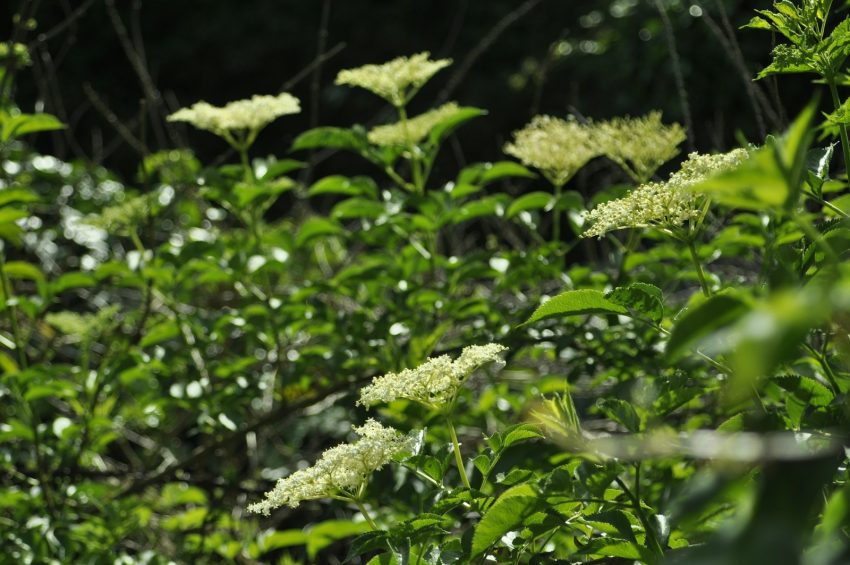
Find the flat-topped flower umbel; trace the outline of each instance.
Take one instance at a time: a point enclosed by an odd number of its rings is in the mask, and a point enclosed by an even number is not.
[[[600,154],[595,144],[591,127],[578,123],[573,117],[566,120],[550,116],[541,115],[533,118],[529,124],[514,133],[514,141],[504,146],[504,152],[519,159],[523,164],[536,168],[556,187],[563,186],[589,161]]]
[[[407,57],[399,57],[380,65],[372,64],[340,71],[335,81],[336,85],[345,85],[363,88],[383,98],[395,106],[400,107],[404,106],[423,85],[435,74],[452,63],[451,59],[430,60],[430,52],[423,52]]]
[[[688,189],[714,175],[731,169],[742,163],[749,156],[746,149],[737,149],[730,152],[716,155],[700,155],[693,152],[677,172],[671,175],[668,181],[662,183],[652,182],[644,184],[629,193],[625,197],[600,204],[593,210],[586,214],[590,226],[581,237],[600,237],[610,231],[627,228],[648,227],[670,230],[677,229],[683,222],[701,215],[700,204],[701,195]]]
[[[507,350],[504,346],[494,343],[478,346],[465,347],[458,359],[453,361],[448,355],[430,358],[414,369],[406,369],[398,373],[390,373],[374,378],[371,384],[362,389],[358,404],[369,407],[375,404],[390,402],[397,399],[411,400],[433,408],[441,408],[451,404],[464,381],[479,367],[490,362],[501,361],[500,354]]]
[[[632,118],[618,118],[593,124],[594,140],[600,152],[617,164],[637,183],[645,183],[651,179],[659,167],[676,156],[679,152],[678,146],[686,139],[685,130],[677,123],[667,125],[662,122],[661,112],[655,111],[642,117]]]
[[[368,134],[368,140],[375,145],[384,146],[398,145],[406,147],[412,144],[416,144],[424,140],[437,125],[459,113],[461,108],[454,102],[449,102],[439,107],[408,119],[390,124],[376,126]]]
[[[364,425],[353,429],[361,437],[353,443],[343,443],[327,450],[313,466],[297,471],[286,477],[279,479],[274,489],[268,492],[265,499],[248,507],[249,511],[268,515],[271,510],[282,506],[297,507],[301,501],[316,499],[331,498],[355,502],[360,500],[364,488],[371,474],[388,463],[396,456],[410,449],[411,438],[390,427],[385,427],[370,418]]]
[[[228,136],[242,132],[253,132],[254,135],[266,126],[281,116],[299,113],[301,109],[299,99],[288,93],[282,93],[275,96],[271,95],[255,95],[251,98],[231,102],[222,107],[215,106],[203,101],[195,103],[191,107],[181,109],[167,117],[169,121],[187,122],[199,129],[209,131],[226,139]]]

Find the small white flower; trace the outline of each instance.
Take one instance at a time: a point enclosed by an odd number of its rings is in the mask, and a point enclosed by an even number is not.
[[[452,63],[451,59],[430,60],[430,52],[423,52],[409,57],[399,57],[380,65],[371,64],[352,69],[343,70],[338,75],[335,82],[338,85],[347,85],[363,88],[385,99],[397,107],[404,106],[421,86],[422,86],[435,74]]]
[[[647,183],[630,192],[627,196],[601,204],[585,215],[591,227],[583,233],[581,237],[600,237],[606,233],[618,229],[640,227],[656,227],[664,229],[678,228],[682,223],[699,215],[702,196],[687,189],[718,173],[729,170],[743,162],[748,156],[746,149],[737,149],[727,153],[716,155],[700,155],[693,152],[677,172],[671,175],[666,183]]]
[[[414,369],[406,369],[398,373],[390,373],[374,378],[371,384],[362,389],[358,404],[368,407],[378,403],[384,403],[399,399],[406,399],[418,402],[430,407],[440,407],[451,403],[464,381],[480,366],[490,362],[501,361],[500,354],[507,348],[493,343],[481,346],[465,347],[458,359],[454,361],[447,355],[430,358]]]
[[[514,133],[514,141],[503,148],[504,152],[517,158],[524,164],[538,169],[554,186],[562,186],[567,182],[589,161],[600,154],[591,127],[580,124],[573,118],[565,120],[549,116],[542,115],[534,117],[528,125]]]
[[[353,443],[344,443],[326,450],[317,462],[311,467],[297,471],[287,477],[279,479],[274,489],[268,492],[265,500],[248,506],[248,511],[268,515],[271,510],[282,506],[297,507],[301,501],[333,497],[354,498],[373,472],[383,467],[399,454],[412,449],[412,438],[390,427],[385,427],[370,418],[364,425],[353,429],[361,437]]]
[[[184,108],[168,116],[168,121],[180,121],[189,123],[199,129],[209,131],[220,136],[225,136],[240,132],[257,132],[281,116],[300,112],[300,100],[288,93],[282,93],[276,96],[266,95],[256,95],[251,98],[231,102],[222,107],[217,107],[202,101],[196,103],[189,108]]]
[[[439,124],[459,112],[460,108],[456,103],[451,102],[407,120],[385,125],[377,126],[368,133],[368,139],[371,143],[382,146],[400,145],[405,146],[418,143],[428,136],[432,129]]]

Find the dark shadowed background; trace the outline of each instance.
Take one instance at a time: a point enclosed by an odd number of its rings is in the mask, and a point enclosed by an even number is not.
[[[382,101],[368,93],[332,84],[338,70],[426,50],[438,57],[452,57],[456,63],[433,80],[414,102],[414,112],[446,99],[487,109],[491,115],[463,129],[448,158],[465,161],[499,159],[504,140],[535,113],[576,114],[598,118],[662,109],[666,118],[691,126],[691,146],[704,151],[729,147],[743,136],[752,141],[781,128],[796,108],[781,108],[775,91],[782,88],[782,99],[804,104],[809,94],[807,78],[749,83],[757,69],[739,61],[765,61],[772,45],[770,34],[737,29],[768,2],[735,2],[716,0],[616,0],[594,1],[538,0],[435,0],[431,1],[329,0],[47,0],[29,3],[38,26],[24,39],[33,49],[34,68],[20,74],[17,99],[25,111],[41,106],[72,125],[65,133],[39,140],[43,147],[67,158],[89,157],[129,177],[139,159],[127,136],[135,137],[151,151],[190,142],[206,163],[220,156],[225,146],[211,134],[163,126],[163,115],[202,99],[217,104],[255,94],[278,92],[283,85],[303,100],[304,114],[276,122],[261,134],[255,154],[284,156],[294,135],[311,126],[378,122],[386,118]],[[148,121],[139,128],[140,102],[147,96]],[[7,2],[4,9],[7,29],[19,2]],[[355,165],[343,157],[333,159],[333,170]]]

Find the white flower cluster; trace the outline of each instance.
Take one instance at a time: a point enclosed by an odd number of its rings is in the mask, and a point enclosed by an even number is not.
[[[375,145],[384,146],[400,145],[405,146],[422,141],[431,131],[434,127],[458,113],[460,109],[456,103],[450,102],[439,107],[409,119],[391,124],[377,126],[368,133],[368,140]]]
[[[355,498],[371,474],[388,463],[399,454],[412,448],[411,438],[390,427],[385,427],[370,418],[364,425],[353,429],[361,437],[353,443],[343,443],[327,450],[313,466],[295,472],[287,477],[279,479],[274,489],[268,492],[265,499],[248,507],[248,511],[268,515],[271,510],[282,506],[297,507],[301,501],[323,498],[340,497]]]
[[[501,361],[500,354],[507,349],[499,344],[490,344],[466,347],[455,362],[447,355],[430,358],[414,369],[406,369],[398,373],[390,373],[374,378],[371,384],[362,389],[358,404],[368,407],[378,403],[390,402],[397,399],[405,399],[415,401],[434,408],[450,404],[464,381],[480,366],[490,362]]]
[[[698,205],[701,195],[689,190],[689,188],[716,174],[732,169],[742,163],[749,156],[746,149],[737,149],[727,153],[715,155],[700,155],[693,152],[677,172],[671,175],[666,183],[647,183],[632,191],[626,197],[601,204],[585,215],[591,227],[582,234],[583,237],[599,237],[612,230],[637,227],[656,227],[670,229],[678,227],[684,222],[699,215]]]
[[[142,223],[151,212],[152,195],[147,194],[126,198],[118,204],[104,208],[97,214],[88,216],[80,220],[84,224],[101,229],[113,234],[125,235]]]
[[[571,118],[567,120],[543,115],[534,117],[528,125],[514,133],[514,141],[503,148],[504,152],[517,158],[524,164],[539,169],[554,186],[561,186],[567,182],[589,161],[600,154],[591,127],[580,124]]]
[[[281,116],[300,112],[300,100],[288,93],[282,93],[276,96],[268,95],[256,95],[251,98],[231,102],[222,107],[217,107],[202,101],[196,103],[188,108],[184,108],[168,116],[168,120],[186,122],[199,129],[205,130],[221,136],[228,135],[233,132],[257,132]]]
[[[593,129],[600,152],[616,163],[637,182],[648,182],[659,167],[677,155],[679,151],[677,146],[686,139],[685,130],[677,123],[666,125],[662,122],[660,112],[654,111],[640,118],[615,118],[611,120],[594,124]]]
[[[352,69],[342,70],[338,75],[335,82],[338,85],[347,85],[363,88],[385,99],[397,107],[404,106],[414,93],[435,74],[452,63],[451,59],[430,60],[430,52],[424,52],[408,57],[399,57],[380,65],[371,64]]]

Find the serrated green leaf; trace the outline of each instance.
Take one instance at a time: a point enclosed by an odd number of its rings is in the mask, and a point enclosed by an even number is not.
[[[540,499],[532,487],[528,485],[519,485],[510,489],[501,495],[486,512],[475,528],[471,546],[471,556],[475,558],[480,556],[507,533],[521,525],[525,519],[536,511]]]
[[[631,311],[644,316],[658,324],[663,318],[663,302],[662,291],[657,287],[651,284],[636,282],[623,287],[618,287],[606,295],[607,300],[625,307]]]
[[[614,314],[629,315],[628,310],[621,305],[607,299],[603,292],[589,289],[567,291],[554,297],[539,307],[523,325],[531,324],[543,319],[556,316],[565,316],[595,314]]]

